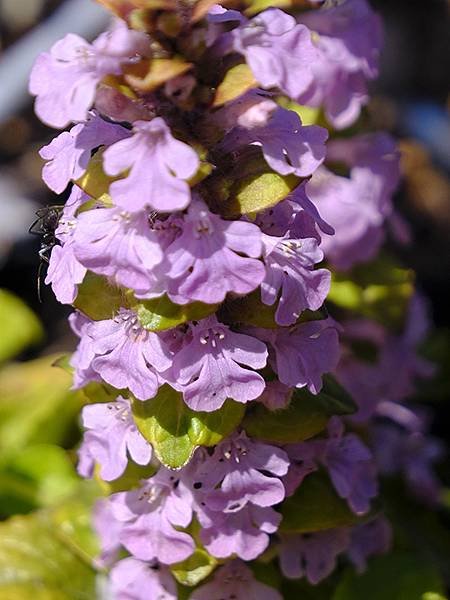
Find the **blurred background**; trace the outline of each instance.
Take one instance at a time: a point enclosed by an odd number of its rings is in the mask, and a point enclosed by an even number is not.
[[[50,193],[41,180],[42,163],[37,151],[57,133],[39,123],[34,115],[27,91],[28,74],[35,56],[69,31],[92,39],[108,22],[108,14],[91,0],[0,0],[0,519],[42,507],[53,510],[62,499],[69,498],[80,488],[73,470],[74,448],[79,437],[77,417],[84,398],[69,390],[70,376],[62,359],[60,370],[52,367],[54,361],[73,350],[76,342],[65,320],[70,311],[56,302],[50,289],[42,285],[42,302],[38,301],[37,286],[39,238],[28,233],[38,207],[63,203],[65,198]],[[446,0],[371,0],[383,17],[386,37],[380,78],[373,87],[373,98],[368,110],[375,127],[389,131],[399,139],[402,152],[403,181],[396,197],[396,207],[410,228],[410,243],[388,242],[404,266],[415,269],[418,287],[429,297],[435,330],[427,351],[429,356],[448,371],[450,358],[449,330],[450,326],[450,108],[449,85],[450,63],[450,3]],[[51,512],[49,528],[64,532],[71,528],[79,543],[76,550],[80,555],[93,553],[95,543],[86,537],[87,516],[78,510],[75,504],[63,514]],[[445,439],[450,421],[450,403],[445,401],[449,390],[448,378],[440,368],[431,396],[436,412],[432,432]],[[2,600],[27,598],[7,591],[0,594]],[[446,486],[450,485],[449,474],[442,473]]]

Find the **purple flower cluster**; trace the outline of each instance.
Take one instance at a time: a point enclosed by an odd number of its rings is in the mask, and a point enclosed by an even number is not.
[[[136,1],[116,2],[121,19],[91,43],[71,33],[37,58],[29,80],[37,115],[50,126],[67,129],[41,149],[44,182],[57,194],[73,185],[57,227],[46,280],[60,302],[77,307],[68,320],[80,343],[71,358],[75,388],[108,389],[109,399],[96,398],[82,410],[83,440],[79,449],[79,474],[112,482],[140,465],[154,474],[98,502],[93,521],[102,543],[97,565],[108,568],[111,597],[119,600],[176,599],[181,566],[198,553],[209,558],[211,569],[193,584],[192,600],[281,600],[280,592],[260,582],[245,563],[273,550],[284,576],[316,583],[331,573],[340,554],[363,571],[369,556],[388,550],[391,530],[383,516],[370,520],[371,503],[378,492],[377,471],[402,471],[413,487],[438,487],[428,468],[439,451],[425,439],[423,425],[409,426],[416,417],[401,402],[411,392],[413,376],[429,371],[414,353],[423,333],[414,312],[401,339],[376,330],[382,351],[377,365],[361,365],[345,345],[341,356],[339,334],[360,336],[357,323],[340,324],[323,308],[331,286],[331,274],[324,264],[343,270],[374,257],[384,238],[384,225],[393,215],[391,197],[399,180],[398,153],[388,134],[374,133],[342,138],[333,131],[354,124],[367,100],[367,82],[376,76],[381,37],[379,20],[364,0],[344,0],[290,14],[277,8],[244,11],[201,2],[188,9],[157,7],[144,17]],[[360,410],[348,421],[327,412],[321,432],[286,443],[252,435],[246,424],[260,408],[274,415],[306,395],[321,411],[328,392],[322,393],[325,373],[332,373],[354,395]],[[327,474],[330,491],[350,514],[347,526],[296,531],[282,527],[284,501],[320,472]],[[375,416],[394,420],[395,429],[370,421],[373,452],[351,428]],[[303,107],[321,109],[330,129],[302,123]],[[189,437],[191,456],[172,466],[179,446]],[[229,429],[229,406],[245,415]],[[387,375],[393,364],[401,375],[393,382]],[[373,334],[373,321],[358,325]]]

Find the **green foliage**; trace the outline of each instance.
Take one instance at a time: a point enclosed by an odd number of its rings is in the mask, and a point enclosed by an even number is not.
[[[39,321],[35,315],[24,302],[8,291],[0,289],[0,363],[15,356],[31,345],[40,342],[43,336],[43,330]]]
[[[74,183],[90,196],[96,199],[100,199],[104,201],[108,199],[108,193],[110,184],[118,178],[107,176],[103,169],[103,150],[99,150],[92,157],[86,170],[82,177]]]
[[[272,305],[267,305],[262,302],[260,296],[260,290],[256,290],[248,295],[227,302],[225,309],[226,318],[231,322],[244,324],[269,329],[273,329],[281,327],[275,322],[275,315],[277,307],[277,302]],[[328,314],[324,306],[316,311],[304,310],[297,321],[299,323],[316,320],[321,320],[327,318]]]
[[[280,530],[287,532],[306,533],[355,524],[364,520],[354,514],[348,506],[347,502],[338,496],[329,478],[325,473],[318,471],[307,476],[293,495],[287,498],[281,506],[282,520]]]
[[[60,357],[53,355],[22,363],[8,365],[0,371],[0,459],[13,455],[24,446],[34,444],[62,444],[72,429],[76,418],[85,402],[82,392],[70,391],[71,376],[62,369],[53,367],[54,361]]]
[[[110,284],[107,279],[88,271],[83,281],[78,287],[78,293],[73,305],[90,318],[94,320],[99,320],[110,319],[120,308],[128,305],[128,297],[124,289]]]
[[[74,472],[73,465],[65,451],[60,446],[45,444],[27,446],[18,452],[5,464],[1,465],[0,476],[0,514],[5,517],[18,512],[26,512],[38,507],[53,506],[72,494],[79,484],[79,480]]]
[[[95,571],[92,565],[92,560],[98,549],[89,524],[90,520],[88,504],[80,501],[73,501],[56,510],[39,511],[26,516],[16,516],[0,524],[0,600],[22,600],[34,598],[41,600],[91,600],[96,597],[95,590]]]
[[[196,549],[194,553],[184,561],[175,564],[171,566],[171,571],[178,582],[183,585],[191,587],[195,586],[211,574],[217,565],[217,560],[204,550],[202,549]]]
[[[204,318],[213,313],[217,310],[218,304],[210,305],[198,302],[182,305],[175,304],[164,294],[163,296],[150,300],[143,301],[131,307],[137,312],[139,321],[144,328],[151,331],[160,331],[169,329],[191,320],[199,320]]]
[[[330,417],[334,415],[347,415],[356,412],[356,406],[351,397],[330,374],[323,377],[323,387],[320,394],[314,395],[304,388],[294,390],[290,404],[286,409],[271,411],[261,404],[256,404],[248,412],[243,421],[243,427],[250,436],[277,443],[293,443],[307,440],[324,430]]]
[[[245,62],[231,67],[226,73],[222,82],[218,85],[214,99],[213,104],[214,107],[218,107],[237,98],[252,88],[256,87],[257,83],[251,70]]]
[[[375,558],[369,564],[370,568],[363,575],[357,575],[352,568],[345,572],[331,600],[431,600],[431,598],[445,600],[442,596],[444,592],[442,582],[436,568],[421,557],[406,553],[398,553]]]
[[[282,176],[270,169],[260,151],[254,147],[250,147],[234,168],[219,173],[208,180],[210,203],[213,210],[226,217],[235,217],[243,213],[252,217],[258,212],[275,205],[282,200],[301,183],[301,179],[294,175]]]
[[[221,409],[211,412],[194,412],[184,402],[181,394],[165,384],[160,389],[156,397],[145,402],[133,399],[133,414],[137,425],[142,434],[152,445],[157,458],[165,465],[170,468],[180,468],[188,462],[196,447],[201,445],[212,446],[218,443],[238,426],[244,414],[244,406],[231,400],[227,400]]]
[[[357,266],[350,273],[334,273],[328,300],[341,308],[351,311],[355,314],[371,318],[396,331],[402,329],[408,303],[414,290],[414,275],[411,270],[400,268],[388,255],[380,255],[372,262]]]

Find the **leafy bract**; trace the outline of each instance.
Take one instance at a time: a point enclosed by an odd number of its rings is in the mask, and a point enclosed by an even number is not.
[[[356,412],[356,406],[351,397],[333,377],[326,374],[323,378],[323,387],[320,393],[315,395],[304,388],[294,390],[289,406],[283,410],[271,411],[261,404],[257,404],[251,407],[243,421],[243,425],[248,435],[268,441],[279,443],[293,443],[306,440],[316,435],[326,428],[329,418],[334,415],[347,415]]]
[[[188,462],[197,446],[214,446],[233,431],[241,421],[245,410],[244,406],[231,400],[227,400],[220,410],[209,412],[194,412],[184,402],[181,394],[169,386],[165,385],[160,388],[156,397],[144,402],[133,400],[133,414],[137,425],[141,433],[152,445],[157,458],[166,466],[170,468],[180,468]]]
[[[85,276],[82,283],[78,287],[78,293],[73,305],[90,318],[94,320],[100,320],[112,318],[119,308],[128,305],[128,297],[125,290],[109,283],[107,279],[94,273],[88,271]]]
[[[132,307],[136,312],[141,325],[146,329],[152,331],[159,331],[169,329],[188,321],[202,319],[213,313],[217,310],[218,304],[210,305],[198,302],[182,305],[175,304],[165,295],[151,300],[142,301]]]
[[[124,79],[131,87],[141,93],[147,93],[152,92],[168,81],[187,72],[192,66],[192,64],[184,61],[182,57],[175,56],[171,58],[158,58],[144,59],[134,64],[128,65],[125,70]]]
[[[237,98],[249,90],[257,86],[257,82],[249,66],[245,63],[232,66],[226,73],[222,81],[217,88],[213,103],[213,107],[218,107]]]
[[[347,502],[338,496],[329,478],[324,472],[318,471],[307,476],[293,495],[287,498],[281,506],[281,511],[283,518],[280,526],[280,530],[288,532],[306,533],[324,530],[336,527],[343,527],[361,522],[361,517],[357,517],[348,506]]]
[[[185,560],[171,566],[171,570],[177,581],[183,585],[191,587],[196,585],[211,574],[217,564],[217,560],[204,550],[198,548],[192,555]]]

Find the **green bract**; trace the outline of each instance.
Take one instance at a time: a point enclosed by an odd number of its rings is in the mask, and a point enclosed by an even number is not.
[[[141,433],[152,445],[157,458],[166,466],[170,468],[180,468],[188,462],[197,446],[214,446],[231,433],[239,424],[244,414],[245,406],[230,400],[226,401],[222,408],[213,412],[194,412],[184,402],[181,394],[169,386],[165,385],[160,388],[156,397],[145,402],[133,400],[133,414],[137,425]]]
[[[307,476],[292,496],[288,497],[283,503],[280,509],[283,517],[280,527],[280,531],[303,533],[307,533],[356,524],[364,520],[354,514],[348,506],[347,502],[338,496],[328,476],[322,472],[316,472]]]
[[[294,390],[289,406],[285,410],[271,411],[261,404],[257,404],[251,407],[243,422],[243,427],[250,436],[278,443],[293,443],[306,440],[316,435],[325,429],[330,417],[334,415],[347,415],[356,412],[356,405],[348,393],[331,376],[327,375],[323,377],[323,388],[319,394],[314,395],[304,388]]]
[[[187,559],[181,562],[171,566],[171,570],[177,581],[183,585],[191,587],[195,586],[208,576],[214,570],[218,563],[219,562],[206,551],[202,549],[196,549],[194,553]]]
[[[199,302],[195,302],[183,305],[179,305],[172,303],[166,294],[160,297],[150,300],[143,301],[130,307],[136,311],[140,324],[146,329],[152,331],[160,331],[170,329],[188,321],[202,319],[213,313],[217,310],[218,305],[209,305]]]

